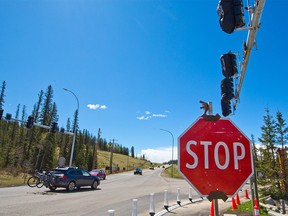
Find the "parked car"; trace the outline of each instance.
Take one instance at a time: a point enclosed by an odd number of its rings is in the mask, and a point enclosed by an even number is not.
[[[90,171],[90,174],[93,176],[97,176],[101,179],[105,180],[106,178],[106,172],[104,170],[100,169],[94,169]]]
[[[98,176],[93,176],[87,171],[83,169],[79,168],[57,168],[50,172],[48,178],[49,185],[46,186],[51,190],[54,191],[55,189],[59,187],[64,188],[69,191],[73,191],[75,188],[79,189],[80,187],[87,186],[91,186],[92,189],[96,189],[99,185],[100,184],[100,180]]]
[[[139,168],[135,168],[134,171],[134,175],[138,175],[136,174],[142,175],[142,169],[138,167]]]

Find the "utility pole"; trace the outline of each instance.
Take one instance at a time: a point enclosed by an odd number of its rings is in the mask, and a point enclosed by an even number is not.
[[[99,148],[100,138],[101,130],[99,127],[98,131],[98,135],[97,140],[94,144],[93,153],[92,168],[92,169],[97,168],[98,168],[98,162],[97,151]]]
[[[113,160],[114,144],[115,139],[113,138],[112,142],[112,146],[110,148],[110,174],[112,174],[112,170]]]

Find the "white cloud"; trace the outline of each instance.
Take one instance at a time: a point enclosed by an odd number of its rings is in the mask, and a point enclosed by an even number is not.
[[[167,115],[163,114],[152,114],[153,117],[167,117]]]
[[[88,104],[87,106],[88,108],[94,110],[101,109],[105,109],[108,107],[106,105],[94,104]]]
[[[167,117],[167,113],[169,113],[169,111],[165,111],[164,113],[166,114],[160,114],[162,113],[158,114],[152,113],[149,111],[145,111],[145,114],[141,116],[135,117],[139,120],[147,120],[153,118],[165,118]],[[138,111],[137,113],[139,113]]]
[[[151,116],[140,116],[138,117],[137,118],[137,119],[142,120],[147,120],[151,118]]]
[[[153,162],[160,163],[167,162],[171,160],[172,160],[172,147],[165,147],[167,148],[149,149],[145,149],[141,150],[141,155],[145,155],[145,158],[150,161]],[[177,148],[174,148],[173,155],[173,159],[176,160],[177,160],[178,156],[177,152]]]

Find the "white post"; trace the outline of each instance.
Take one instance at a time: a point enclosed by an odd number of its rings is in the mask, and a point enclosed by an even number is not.
[[[180,192],[180,188],[177,188],[177,203],[180,207],[181,205]]]
[[[167,195],[168,191],[166,190],[164,190],[164,208],[168,211],[169,211],[168,208],[169,207],[168,200],[168,193]]]
[[[114,214],[115,210],[108,210],[108,216],[114,216]]]
[[[132,202],[132,216],[137,216],[137,203],[138,199],[133,199]]]
[[[189,187],[189,200],[191,203],[193,199],[192,198],[192,187]]]
[[[155,214],[155,210],[154,197],[154,193],[150,193],[150,203],[149,214],[152,216],[156,215]]]

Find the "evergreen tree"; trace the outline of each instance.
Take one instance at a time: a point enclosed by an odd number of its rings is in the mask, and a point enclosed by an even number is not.
[[[288,128],[284,119],[283,118],[282,114],[279,110],[276,114],[276,125],[277,137],[277,141],[278,145],[281,145],[281,149],[278,149],[278,154],[280,163],[280,167],[282,178],[282,182],[284,194],[286,197],[287,199],[288,195],[288,186],[287,179],[288,181],[287,174],[287,150],[285,147],[286,142],[287,144],[288,136]]]
[[[134,146],[132,146],[131,149],[131,157],[133,157],[134,159],[135,155],[134,150]]]
[[[45,94],[42,109],[40,115],[40,121],[42,125],[46,125],[50,126],[51,125],[52,115],[51,116],[52,109],[53,103],[52,105],[53,94],[53,90],[51,85],[49,85]]]
[[[43,97],[44,93],[42,89],[38,95],[38,101],[34,106],[32,113],[32,115],[34,118],[34,122],[37,123],[38,121],[38,117],[39,119],[41,105],[43,100]]]
[[[0,109],[4,109],[3,108],[5,102],[4,98],[5,96],[6,82],[7,81],[3,81],[1,88],[0,99]]]
[[[273,195],[278,196],[281,194],[281,190],[279,180],[279,166],[277,166],[275,146],[276,142],[276,123],[272,116],[271,117],[270,112],[268,108],[265,109],[266,113],[267,114],[263,117],[264,121],[264,125],[261,128],[262,131],[261,136],[259,139],[263,147],[262,150],[262,159],[257,165],[259,166],[258,169],[264,176],[259,183],[259,184],[266,185],[271,185],[268,190],[262,192],[264,193],[275,194]]]

